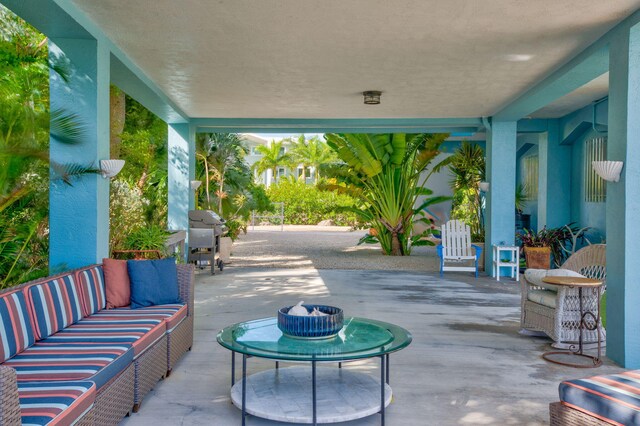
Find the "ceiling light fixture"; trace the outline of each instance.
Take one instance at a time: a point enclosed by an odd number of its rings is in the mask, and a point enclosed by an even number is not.
[[[364,100],[364,104],[369,105],[376,105],[380,104],[381,93],[381,91],[370,90],[372,91],[365,91],[363,92]]]

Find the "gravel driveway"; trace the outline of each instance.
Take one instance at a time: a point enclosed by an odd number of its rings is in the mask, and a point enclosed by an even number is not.
[[[351,231],[346,227],[295,226],[287,225],[282,232],[279,227],[256,226],[254,231],[250,228],[247,234],[242,236],[234,243],[232,251],[232,267],[312,268],[319,269],[386,270],[424,271],[431,272],[438,271],[438,260],[435,247],[414,247],[411,256],[395,257],[382,255],[379,245],[357,245],[358,240],[366,234],[366,230]]]

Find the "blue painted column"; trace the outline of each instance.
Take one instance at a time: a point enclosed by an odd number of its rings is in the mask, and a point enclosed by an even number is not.
[[[172,230],[188,230],[188,211],[194,207],[194,193],[190,188],[190,181],[195,177],[195,128],[186,123],[169,124],[168,129],[168,228]]]
[[[65,83],[54,71],[50,75],[50,98],[51,110],[62,109],[68,113],[75,113],[83,128],[82,143],[74,145],[64,144],[51,137],[50,146],[50,158],[52,163],[99,167],[99,160],[109,158],[109,106],[110,52],[108,48],[95,40],[55,38],[49,42],[50,56],[67,62],[71,70],[70,81]],[[72,179],[72,187],[52,178],[50,185],[50,242],[49,265],[51,272],[78,267],[99,262],[109,254],[109,181],[96,174],[88,174]]]
[[[640,258],[640,227],[638,223],[638,212],[640,212],[640,25],[636,25],[627,33],[622,33],[611,41],[610,51],[609,102],[609,128],[607,154],[609,160],[624,160],[624,166],[619,183],[607,183],[606,217],[607,241],[607,353],[608,357],[627,368],[640,369],[640,270],[637,263]]]
[[[561,145],[561,130],[558,120],[548,120],[548,131],[539,135],[538,149],[539,161],[538,194],[538,217],[537,230],[541,229],[545,226],[553,229],[570,223],[571,186],[571,145]]]
[[[486,160],[487,179],[491,185],[487,194],[485,226],[485,270],[489,273],[492,269],[492,245],[502,242],[508,245],[514,244],[515,236],[515,208],[517,125],[515,121],[504,122],[494,121],[491,125],[491,129],[487,129]]]

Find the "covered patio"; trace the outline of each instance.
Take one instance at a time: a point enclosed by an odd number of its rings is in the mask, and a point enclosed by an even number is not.
[[[539,192],[531,214],[536,228],[560,227],[573,221],[594,221],[607,247],[607,359],[597,374],[640,368],[640,274],[635,264],[640,256],[640,228],[636,224],[640,193],[640,0],[608,2],[589,0],[518,2],[499,0],[476,2],[402,1],[398,2],[338,1],[187,2],[163,0],[152,3],[87,0],[0,0],[49,38],[49,54],[65,61],[72,71],[68,83],[51,74],[50,104],[75,113],[86,125],[84,143],[71,147],[51,138],[50,156],[53,161],[95,164],[109,158],[109,86],[116,85],[168,124],[168,228],[188,229],[188,211],[194,208],[194,193],[189,188],[195,172],[195,139],[198,132],[450,133],[450,141],[473,140],[485,144],[488,183],[485,246],[514,244],[515,197],[523,156],[534,146],[538,159],[533,176]],[[548,403],[557,400],[558,382],[590,374],[546,363],[540,357],[549,341],[518,335],[520,311],[518,288],[497,284],[487,276],[475,280],[453,273],[440,280],[433,274],[388,270],[282,270],[242,268],[213,277],[200,273],[196,289],[196,335],[193,350],[176,368],[170,380],[160,384],[138,414],[125,420],[125,424],[236,424],[239,412],[229,402],[229,354],[214,343],[217,330],[233,322],[273,315],[278,307],[310,298],[347,307],[349,315],[373,317],[402,325],[414,334],[413,346],[392,357],[391,371],[395,400],[389,410],[389,424],[473,424],[544,424],[548,419]],[[78,268],[101,262],[109,253],[109,179],[86,174],[76,186],[50,185],[50,270]],[[584,197],[586,141],[607,134],[604,158],[625,163],[619,181],[606,183],[606,197],[596,205]],[[382,90],[381,105],[363,105],[362,92]],[[357,363],[351,367],[375,374],[375,365]],[[492,250],[486,251],[486,270],[492,269]],[[375,416],[351,424],[377,424]],[[271,424],[252,417],[251,424]],[[263,368],[258,360],[251,368]]]
[[[215,342],[217,331],[230,324],[251,318],[270,317],[280,307],[302,300],[344,307],[353,316],[376,318],[394,323],[411,330],[414,341],[408,348],[391,356],[391,384],[395,398],[387,411],[387,425],[543,425],[549,422],[548,403],[556,400],[559,381],[585,376],[585,371],[546,363],[540,354],[549,348],[550,339],[520,336],[520,287],[509,281],[497,282],[489,277],[473,279],[470,274],[448,274],[444,280],[419,272],[257,268],[228,268],[223,274],[212,277],[206,271],[198,274],[196,288],[195,343],[191,353],[182,360],[168,379],[158,384],[137,414],[122,422],[127,426],[160,424],[231,425],[239,423],[239,411],[229,400],[231,354]],[[377,379],[379,372],[379,363],[376,359],[343,365],[345,369],[365,372]],[[273,361],[253,359],[249,363],[250,373],[273,368]],[[379,415],[345,423],[345,425],[379,425]],[[597,374],[609,374],[619,371],[619,367],[609,361],[597,370]],[[250,416],[248,424],[263,426],[281,424]],[[323,368],[337,368],[331,364]]]

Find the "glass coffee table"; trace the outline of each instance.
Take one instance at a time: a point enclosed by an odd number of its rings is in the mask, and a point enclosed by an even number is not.
[[[389,323],[369,319],[352,317],[344,319],[344,326],[337,336],[325,339],[310,339],[287,337],[277,328],[277,318],[268,318],[238,323],[225,328],[217,336],[218,343],[231,351],[231,400],[242,412],[242,425],[246,425],[246,414],[283,422],[311,424],[343,422],[360,418],[377,413],[381,413],[381,425],[385,423],[385,407],[391,402],[392,392],[389,382],[389,355],[406,347],[412,342],[411,334],[403,328]],[[367,374],[342,368],[342,363],[376,357],[380,359],[380,381]],[[247,360],[252,357],[276,360],[274,369],[247,376]],[[235,382],[235,353],[242,353],[242,381]],[[280,368],[279,361],[311,363],[311,369],[304,366]],[[338,368],[318,368],[317,363],[338,363]]]

